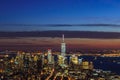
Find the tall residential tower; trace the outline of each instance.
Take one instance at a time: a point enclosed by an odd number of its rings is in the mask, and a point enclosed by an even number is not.
[[[64,35],[63,33],[62,37],[61,50],[61,55],[64,56],[65,56],[66,52],[66,43],[64,41]]]

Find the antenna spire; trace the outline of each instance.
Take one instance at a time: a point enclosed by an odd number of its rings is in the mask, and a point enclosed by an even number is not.
[[[63,43],[64,41],[64,35],[63,33],[62,37]]]

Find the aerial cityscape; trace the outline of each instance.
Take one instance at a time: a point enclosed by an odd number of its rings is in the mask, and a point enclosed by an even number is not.
[[[0,57],[1,57],[0,62],[1,62],[0,67],[1,65],[0,70],[1,80],[112,80],[116,79],[118,80],[120,79],[119,72],[118,74],[109,70],[104,70],[97,68],[99,69],[94,68],[95,61],[98,61],[98,63],[103,65],[105,64],[105,60],[103,61],[98,59],[98,58],[111,57],[120,57],[120,51],[111,51],[115,53],[103,54],[97,54],[99,53],[94,54],[86,53],[87,54],[75,53],[74,54],[72,53],[70,54],[66,53],[66,45],[64,37],[64,33],[62,36],[61,49],[61,51],[59,52],[52,52],[52,49],[48,49],[47,51],[43,52],[32,52],[14,51],[9,51],[1,52],[2,55]],[[120,64],[117,60],[111,59],[111,60],[109,59],[110,62],[115,64]],[[92,60],[88,60],[84,58],[84,56],[88,56],[88,58],[92,57],[94,59]],[[93,63],[94,61],[94,65]]]
[[[0,0],[0,80],[120,80],[120,0]]]

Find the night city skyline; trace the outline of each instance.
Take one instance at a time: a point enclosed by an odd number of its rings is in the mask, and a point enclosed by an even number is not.
[[[69,28],[69,26],[61,27],[62,26],[57,27],[53,27],[37,26],[14,26],[17,24],[24,24],[37,25],[56,24],[97,24],[112,24],[119,25],[120,20],[119,17],[120,19],[119,13],[120,15],[119,7],[120,9],[120,1],[118,0],[50,0],[35,0],[37,1],[29,0],[5,0],[1,0],[0,3],[0,31],[37,31],[56,30],[63,30],[86,31],[94,31],[113,32],[120,32],[120,28],[119,26],[115,27],[117,26],[73,26]],[[3,24],[13,24],[13,26],[9,25],[4,25],[3,27]]]
[[[120,0],[0,0],[0,80],[120,80]]]

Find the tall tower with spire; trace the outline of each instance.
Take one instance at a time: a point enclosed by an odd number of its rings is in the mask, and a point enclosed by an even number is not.
[[[52,58],[51,49],[48,49],[48,63],[51,63],[52,62]]]
[[[66,43],[64,41],[64,35],[63,33],[62,37],[61,50],[61,55],[64,56],[65,56],[66,52]]]

